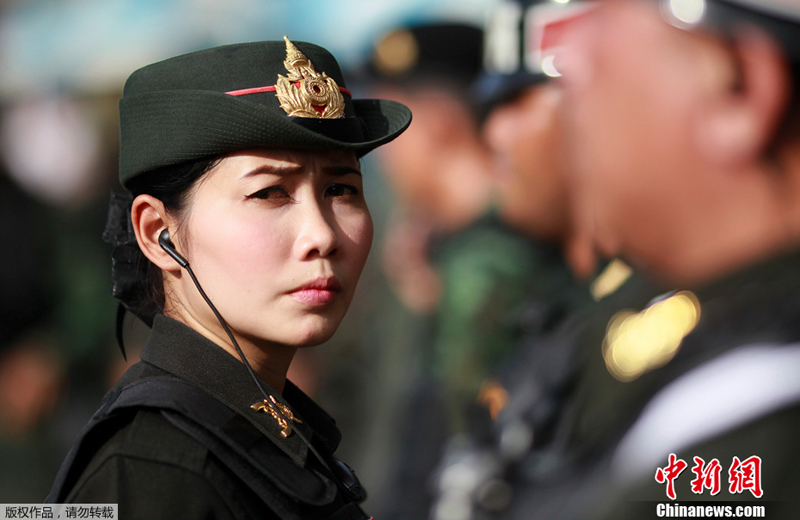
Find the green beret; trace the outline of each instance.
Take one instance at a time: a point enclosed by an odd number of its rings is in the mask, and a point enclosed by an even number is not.
[[[127,81],[119,104],[121,130],[120,181],[124,187],[134,177],[157,168],[253,147],[271,147],[316,150],[353,150],[360,156],[398,136],[411,122],[411,113],[404,105],[386,100],[352,99],[335,58],[324,48],[305,42],[294,42],[286,41],[270,41],[229,45],[186,54],[143,67],[132,74]]]

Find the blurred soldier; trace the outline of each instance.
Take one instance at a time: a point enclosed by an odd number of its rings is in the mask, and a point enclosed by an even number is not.
[[[564,25],[585,12],[586,6],[577,2],[569,5],[552,0],[506,0],[497,6],[487,26],[483,73],[472,89],[484,112],[483,136],[493,154],[493,170],[500,195],[502,219],[536,241],[540,279],[529,296],[528,323],[525,340],[527,358],[538,358],[541,339],[557,330],[568,316],[586,308],[591,299],[586,281],[595,273],[596,260],[589,241],[574,226],[570,212],[571,200],[565,168],[562,128],[558,115],[564,104],[562,87],[553,79],[561,76],[553,61]],[[617,290],[630,276],[631,270],[619,262],[615,262],[592,283],[592,294],[597,300]],[[530,364],[535,364],[545,377],[551,376],[554,361],[547,352],[542,360],[528,360],[523,371],[515,369],[521,359],[515,358],[511,370],[505,370],[504,385],[515,384],[508,378],[530,377]],[[562,348],[559,363],[568,363],[569,351]]]
[[[560,75],[553,62],[561,25],[584,12],[585,6],[567,6],[559,2],[543,0],[511,0],[498,4],[487,26],[483,73],[472,89],[482,108],[484,119],[482,133],[492,152],[495,182],[498,187],[501,219],[530,238],[536,252],[531,261],[539,278],[528,294],[525,335],[515,353],[495,374],[498,380],[485,383],[482,394],[494,417],[503,410],[498,423],[473,429],[469,438],[457,437],[449,443],[436,479],[437,500],[433,514],[435,519],[468,519],[487,511],[502,509],[508,500],[507,485],[500,479],[509,463],[507,455],[488,445],[491,429],[501,438],[506,430],[513,433],[505,439],[517,439],[515,451],[526,451],[533,442],[532,430],[536,429],[536,443],[544,442],[560,404],[560,398],[571,380],[572,350],[562,346],[562,341],[544,340],[562,329],[571,341],[580,317],[590,310],[592,300],[586,283],[578,281],[593,274],[595,260],[588,242],[575,232],[569,209],[570,201],[567,176],[564,168],[562,135],[558,114],[563,104],[563,89],[551,79]],[[625,282],[629,283],[630,269],[615,261],[592,283],[596,300],[616,291]],[[509,415],[519,420],[510,425],[503,418]]]
[[[405,417],[394,491],[398,498],[382,516],[389,518],[419,518],[427,515],[427,477],[436,462],[444,437],[467,429],[475,414],[486,413],[476,403],[483,382],[518,346],[524,330],[523,315],[531,296],[552,298],[560,281],[550,264],[563,265],[554,247],[542,247],[501,221],[494,207],[496,202],[490,154],[480,140],[476,112],[469,90],[481,68],[482,30],[459,24],[430,24],[391,31],[377,44],[371,66],[376,77],[375,94],[408,104],[416,118],[408,133],[381,152],[380,159],[397,199],[397,211],[384,243],[384,266],[401,299],[413,310],[432,313],[430,345],[421,345],[421,373],[413,385],[415,395]],[[445,408],[437,404],[437,389],[443,393]]]
[[[374,48],[369,65],[374,89],[392,99],[403,99],[413,104],[419,117],[410,133],[378,155],[394,196],[395,208],[384,245],[384,269],[399,297],[408,308],[420,314],[431,313],[441,300],[442,282],[431,260],[431,242],[439,237],[452,235],[468,227],[486,212],[492,197],[488,172],[489,159],[484,147],[479,143],[468,88],[479,70],[482,33],[478,28],[460,24],[429,24],[395,29],[383,36]]]
[[[517,345],[521,332],[521,305],[538,275],[534,269],[535,251],[530,241],[501,223],[493,209],[494,191],[490,176],[490,156],[480,140],[468,88],[480,69],[482,31],[469,26],[436,24],[398,30],[387,35],[377,46],[372,65],[379,77],[376,88],[382,96],[411,104],[419,115],[409,133],[379,155],[397,198],[398,214],[384,246],[386,276],[394,279],[402,299],[414,310],[434,312],[432,359],[425,364],[433,367],[435,376],[444,382],[452,428],[463,430],[465,409],[476,400],[480,385],[488,374]]]
[[[796,518],[797,467],[800,452],[795,433],[800,422],[800,262],[800,150],[798,84],[800,65],[800,5],[780,0],[703,0],[682,1],[604,0],[569,28],[566,40],[571,46],[554,61],[564,74],[566,118],[565,133],[574,172],[576,226],[592,238],[601,255],[620,256],[666,288],[680,287],[645,305],[612,316],[603,337],[580,339],[583,369],[552,443],[523,457],[512,476],[513,498],[504,513],[510,518],[635,519],[659,516],[709,516],[709,508],[697,509],[697,501],[739,502],[710,513],[721,516],[739,516],[738,506],[766,507],[766,518]]]
[[[538,357],[540,339],[558,329],[566,318],[585,308],[591,300],[586,281],[595,271],[595,257],[586,238],[576,232],[569,210],[571,204],[564,161],[562,131],[558,115],[563,105],[563,89],[552,79],[561,75],[552,62],[559,45],[559,34],[563,26],[586,9],[584,5],[569,5],[551,0],[507,0],[496,7],[487,27],[483,73],[472,89],[484,112],[483,136],[492,151],[494,161],[493,170],[500,195],[500,210],[503,220],[531,238],[537,246],[537,269],[540,279],[530,294],[525,341],[527,357]],[[601,275],[593,284],[596,299],[615,291],[631,272],[614,263],[608,272],[617,279],[610,283],[608,273]],[[539,366],[543,375],[552,373],[548,353]],[[508,386],[517,375],[508,374],[503,383]],[[566,362],[569,352],[564,350],[561,362]],[[515,358],[511,372],[519,365],[519,358]],[[527,364],[522,377],[530,377]]]
[[[592,274],[594,259],[575,235],[570,218],[566,176],[564,172],[561,130],[557,114],[563,103],[562,88],[551,78],[561,76],[553,64],[554,40],[552,34],[557,32],[561,21],[575,15],[576,8],[550,0],[506,0],[497,6],[488,24],[484,56],[484,69],[473,91],[484,113],[483,135],[492,152],[494,161],[493,170],[501,195],[501,213],[505,221],[534,238],[544,247],[549,244],[565,251],[568,262],[578,277],[586,278]],[[567,273],[567,264],[558,253],[559,272]],[[565,277],[560,275],[560,286],[565,285]]]

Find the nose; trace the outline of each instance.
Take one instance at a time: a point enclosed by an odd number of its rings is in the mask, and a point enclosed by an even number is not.
[[[297,215],[299,221],[298,234],[295,241],[294,248],[295,256],[302,260],[331,257],[338,251],[338,233],[332,224],[333,215],[328,212],[315,199],[305,204],[301,203],[302,209]]]
[[[568,92],[581,91],[591,82],[594,65],[594,51],[600,42],[600,19],[605,6],[602,2],[597,2],[588,9],[565,24],[561,38],[561,44],[555,56],[555,62],[559,71],[563,75],[559,78],[559,82]]]

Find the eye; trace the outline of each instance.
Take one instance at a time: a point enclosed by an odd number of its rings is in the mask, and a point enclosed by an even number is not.
[[[291,198],[286,189],[281,186],[272,186],[265,188],[246,196],[249,199],[268,199],[272,200],[289,199]]]
[[[339,197],[347,195],[360,195],[360,189],[350,184],[335,183],[327,187],[325,194],[332,197]]]

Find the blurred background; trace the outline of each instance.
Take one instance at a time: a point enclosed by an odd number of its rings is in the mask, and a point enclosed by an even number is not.
[[[431,22],[457,22],[482,27],[493,0],[140,0],[3,0],[0,4],[0,326],[0,503],[34,503],[43,501],[62,459],[106,391],[137,358],[148,329],[129,315],[124,328],[128,358],[125,363],[116,344],[114,327],[117,307],[110,294],[110,247],[102,242],[109,191],[116,188],[118,135],[117,103],[126,77],[140,66],[185,52],[236,42],[288,38],[315,42],[331,50],[342,66],[354,97],[370,96],[367,68],[377,42],[395,26]],[[424,364],[426,338],[430,336],[432,302],[406,302],[384,273],[382,253],[387,227],[398,209],[377,153],[364,159],[365,188],[376,225],[376,241],[350,314],[329,344],[299,353],[290,376],[336,418],[345,436],[338,455],[353,466],[371,494],[365,508],[377,517],[390,518],[401,431],[427,436],[424,423],[416,425],[414,412],[404,412],[411,389],[419,387],[419,367]],[[425,285],[435,291],[435,279]]]

